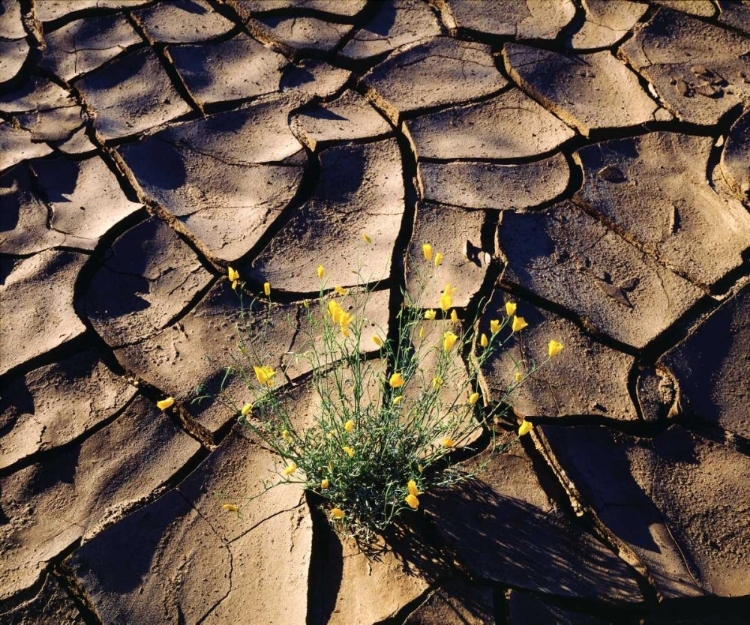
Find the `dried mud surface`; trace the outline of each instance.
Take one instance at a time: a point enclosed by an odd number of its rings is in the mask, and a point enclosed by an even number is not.
[[[10,624],[231,623],[683,625],[750,622],[750,99],[750,1],[737,0],[0,0],[0,622]],[[274,457],[237,427],[234,412],[218,402],[198,401],[197,385],[216,391],[235,350],[238,300],[225,276],[231,264],[246,282],[247,325],[265,326],[282,386],[306,423],[316,410],[307,367],[289,355],[315,341],[301,313],[320,288],[315,267],[325,265],[330,286],[376,289],[370,301],[352,309],[371,320],[360,346],[382,370],[371,336],[386,336],[406,293],[416,292],[425,241],[446,255],[425,295],[437,305],[443,283],[455,284],[459,316],[484,332],[512,300],[529,324],[512,348],[487,362],[479,377],[485,406],[504,400],[512,409],[496,426],[509,439],[523,416],[539,426],[509,453],[489,459],[478,480],[460,489],[424,494],[422,510],[387,532],[369,554],[332,531],[314,502],[297,488],[278,489],[245,505],[240,516],[222,510],[222,497],[248,498],[277,466]],[[531,362],[543,360],[551,337],[566,344],[555,363],[509,396],[506,391]],[[277,304],[269,311],[251,300],[268,280]],[[238,404],[253,400],[240,380],[231,379],[227,395]],[[169,395],[178,403],[163,413],[153,404]],[[480,450],[463,461],[477,467],[486,459]]]

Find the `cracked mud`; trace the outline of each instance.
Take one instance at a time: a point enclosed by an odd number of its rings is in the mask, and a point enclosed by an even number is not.
[[[750,356],[750,3],[743,0],[200,0],[0,0],[0,622],[12,624],[207,623],[632,624],[744,623],[750,610]],[[513,411],[498,426],[509,438],[521,417],[540,425],[508,453],[491,459],[477,481],[458,489],[424,494],[422,512],[385,533],[373,556],[335,533],[301,489],[281,488],[248,503],[240,516],[222,511],[220,493],[249,498],[276,464],[270,453],[234,424],[235,415],[219,402],[196,402],[198,385],[215,392],[236,345],[237,299],[224,275],[231,264],[255,294],[269,281],[279,305],[248,304],[247,328],[265,317],[281,389],[298,404],[301,424],[317,410],[306,365],[289,354],[309,347],[302,306],[318,293],[317,265],[324,264],[330,284],[375,290],[366,307],[352,311],[371,320],[360,346],[382,370],[372,338],[386,335],[406,291],[415,292],[424,241],[446,256],[425,296],[438,302],[440,284],[452,283],[460,318],[484,331],[512,300],[530,325],[516,345],[487,362],[479,378],[485,402],[508,401]],[[507,397],[517,365],[545,358],[549,337],[566,344],[556,364]],[[237,403],[252,401],[244,384],[232,379],[226,393]],[[153,402],[171,395],[176,408],[160,413]],[[485,459],[481,451],[463,461],[474,467]]]

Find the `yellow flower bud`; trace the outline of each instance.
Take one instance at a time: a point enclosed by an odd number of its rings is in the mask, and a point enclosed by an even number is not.
[[[435,253],[435,258],[434,263],[435,267],[439,267],[442,263],[443,259],[443,254],[439,252]]]
[[[492,334],[494,334],[498,332],[500,328],[500,321],[498,320],[491,320],[490,323],[490,330]]]
[[[252,405],[251,403],[247,403],[242,407],[241,412],[240,410],[242,416],[246,416],[250,413],[252,409]]]
[[[316,272],[319,279],[322,279],[325,274],[325,270],[323,266],[321,265],[320,264],[317,268]]]
[[[344,427],[345,431],[350,432],[354,429],[355,426],[354,421],[350,419],[345,423]]]
[[[222,508],[224,511],[238,513],[240,508],[236,505],[232,504],[224,504],[223,503]]]
[[[469,404],[471,405],[475,405],[478,401],[480,397],[479,392],[475,392],[470,395],[469,400]]]
[[[420,463],[419,465],[418,463],[417,468],[420,474],[422,474],[424,470],[424,468]]]
[[[414,480],[410,480],[408,483],[407,487],[409,494],[416,496],[420,494],[418,490],[416,482]]]
[[[517,308],[517,304],[513,302],[506,302],[505,307],[506,312],[508,317],[514,316]]]
[[[486,334],[482,333],[480,339],[480,343],[481,347],[485,348],[489,346],[489,342],[488,338]]]
[[[159,409],[163,411],[169,408],[173,405],[174,405],[175,401],[173,397],[169,397],[165,399],[157,402],[156,404]]]
[[[399,395],[399,396],[393,398],[393,404],[395,405],[399,405],[403,400],[403,396]]]
[[[327,479],[323,479],[321,483],[321,489],[328,489],[330,486],[330,481]]]
[[[382,347],[383,345],[383,341],[378,335],[372,337],[372,341],[379,347]]]
[[[454,333],[449,331],[443,334],[443,347],[444,351],[450,351],[454,346],[458,338],[458,336]]]
[[[563,348],[563,344],[554,340],[550,340],[548,347],[548,353],[550,358],[554,357],[561,352]]]
[[[512,332],[518,332],[527,327],[528,324],[523,317],[514,316],[512,324]]]
[[[521,425],[519,428],[518,433],[519,437],[527,434],[533,429],[534,425],[530,422],[523,420]]]
[[[457,313],[457,312],[455,309],[451,311],[451,313],[450,318],[453,323],[458,322],[459,320]]]
[[[403,386],[405,382],[403,376],[399,373],[393,373],[389,380],[389,384],[391,388],[399,388]]]
[[[436,317],[436,311],[433,309],[429,309],[431,310],[427,310],[424,314],[424,318],[427,320],[434,320]]]
[[[297,467],[296,463],[292,462],[283,470],[283,475],[288,477],[288,476],[292,474],[296,471],[298,467]]]
[[[351,459],[355,454],[354,449],[348,446],[343,446],[342,449]]]
[[[443,377],[437,376],[433,378],[432,382],[432,386],[434,390],[439,390],[437,389],[441,388],[444,383]]]
[[[341,296],[344,296],[348,295],[348,290],[338,285],[334,286],[334,291]]]
[[[334,519],[340,520],[344,518],[345,514],[345,512],[339,508],[336,507],[331,510],[331,513]]]
[[[425,328],[424,326],[420,326],[419,334],[419,338],[422,339],[424,339],[425,335]]]
[[[291,435],[288,430],[283,430],[281,434],[283,439],[286,441],[288,441],[291,439]]]
[[[427,261],[431,261],[433,256],[433,252],[432,247],[430,244],[426,243],[422,246],[424,256]]]
[[[271,286],[269,282],[265,282],[264,285],[264,294],[268,297],[270,296],[271,290]]]
[[[416,495],[410,494],[405,497],[405,502],[413,509],[417,509],[419,506],[419,499],[415,496]]]
[[[373,242],[371,237],[367,234],[366,233],[362,233],[362,238],[368,245],[372,245]]]
[[[516,382],[521,382],[523,378],[523,377],[522,373],[517,371],[516,373],[515,371],[514,377]]]

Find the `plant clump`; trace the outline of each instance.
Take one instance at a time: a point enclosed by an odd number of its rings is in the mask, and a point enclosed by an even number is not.
[[[402,291],[403,302],[389,336],[365,315],[371,289],[348,289],[327,283],[325,268],[319,265],[315,272],[321,283],[317,306],[305,301],[304,348],[293,356],[306,361],[311,371],[309,382],[317,399],[315,413],[305,419],[278,382],[282,376],[269,364],[261,333],[249,333],[247,325],[238,325],[240,355],[224,379],[241,374],[256,401],[239,406],[226,400],[255,438],[280,458],[274,478],[264,481],[260,493],[284,484],[296,483],[318,496],[333,523],[361,538],[383,530],[402,514],[420,509],[422,493],[471,478],[451,461],[457,449],[470,449],[484,431],[490,434],[491,444],[496,451],[493,423],[509,409],[504,400],[483,406],[477,375],[483,364],[528,326],[512,301],[506,304],[503,318],[490,321],[490,332],[477,335],[477,322],[464,330],[452,300],[457,288],[447,283],[438,301],[428,308],[420,299],[444,256],[428,243],[423,244],[423,270],[418,276],[420,297],[412,298]],[[505,396],[564,348],[555,340],[549,342],[548,358],[541,363],[515,363],[515,377]],[[229,268],[228,277],[234,289],[244,290],[238,272]],[[264,306],[270,307],[271,284],[263,284]],[[377,348],[376,357],[368,356],[363,349],[365,339]],[[519,430],[519,437],[531,431],[532,423],[523,420]],[[242,508],[233,503],[223,505],[225,510],[239,512]],[[368,235],[362,235],[366,245],[373,241]]]

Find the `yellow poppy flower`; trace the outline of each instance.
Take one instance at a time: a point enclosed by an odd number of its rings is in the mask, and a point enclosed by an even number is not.
[[[508,317],[514,316],[517,308],[517,304],[513,302],[506,302],[505,307],[506,312]]]
[[[264,285],[264,294],[268,297],[270,296],[271,290],[271,286],[269,282],[265,282]]]
[[[240,410],[242,416],[246,416],[250,413],[252,409],[252,405],[251,403],[247,403],[242,407],[241,412]]]
[[[288,477],[288,476],[292,474],[297,470],[297,466],[296,463],[292,462],[283,470],[283,475]]]
[[[490,323],[490,329],[492,334],[494,334],[498,332],[500,328],[500,321],[498,320],[491,320]]]
[[[512,324],[512,332],[518,332],[527,327],[528,324],[523,317],[514,316]]]
[[[442,440],[442,446],[447,448],[451,448],[455,446],[455,441],[449,437],[444,437]]]
[[[488,347],[489,343],[488,336],[484,333],[482,333],[480,339],[480,343],[481,347],[486,348]]]
[[[373,335],[372,340],[378,347],[382,347],[383,345],[383,340],[378,336],[374,336]]]
[[[432,380],[432,385],[433,389],[438,390],[444,383],[443,377],[437,376]]]
[[[391,388],[399,388],[403,386],[405,381],[403,377],[400,373],[393,373],[389,380],[389,384]]]
[[[224,504],[223,503],[222,508],[224,511],[238,513],[240,508],[236,505],[232,504]]]
[[[324,265],[319,265],[317,268],[316,272],[319,279],[322,279],[325,274],[325,270],[323,266]]]
[[[455,309],[451,311],[451,313],[450,318],[453,323],[458,322],[459,320],[457,313],[457,312]]]
[[[354,429],[355,426],[354,421],[350,419],[345,423],[344,427],[345,431],[350,432]]]
[[[393,400],[393,404],[395,405],[399,405],[403,400],[403,396],[399,395],[401,396],[394,397]]]
[[[419,502],[418,498],[414,495],[410,494],[405,497],[405,502],[413,509],[417,509],[419,506]]]
[[[343,519],[345,515],[344,511],[338,508],[333,508],[331,511],[332,517],[338,520]]]
[[[420,494],[418,490],[416,482],[414,480],[410,480],[407,486],[409,494],[416,496]]]
[[[253,367],[256,377],[258,381],[261,386],[266,386],[270,388],[274,386],[274,380],[276,372],[273,368],[267,365],[261,366],[255,366]]]
[[[433,256],[433,250],[431,245],[427,243],[425,243],[422,247],[423,252],[424,256],[427,261],[431,261]]]
[[[514,377],[516,382],[521,382],[523,378],[523,376],[521,372],[515,372]]]
[[[440,306],[443,311],[446,312],[449,310],[453,303],[452,296],[457,291],[456,287],[452,287],[449,283],[446,285],[442,295],[440,299]]]
[[[371,237],[367,234],[366,233],[362,233],[362,238],[368,245],[372,245],[373,242]]]
[[[435,258],[434,263],[435,267],[439,267],[442,264],[443,260],[443,254],[439,252],[435,253]]]
[[[230,280],[232,288],[236,289],[239,283],[239,279],[240,277],[239,272],[235,270],[230,266],[228,269],[228,279]]]
[[[328,489],[330,486],[330,481],[327,479],[323,479],[321,483],[321,489]]]
[[[348,446],[344,446],[343,445],[342,450],[346,452],[349,457],[352,458],[354,455],[355,454],[354,449]]]
[[[334,323],[339,323],[340,315],[344,312],[340,305],[334,300],[330,300],[327,308],[330,315]]]
[[[478,401],[480,397],[479,392],[475,392],[470,395],[469,400],[469,404],[471,405],[475,405]]]
[[[445,292],[441,297],[439,301],[440,309],[446,312],[452,307],[453,303],[452,297]]]
[[[448,331],[450,332],[444,332],[443,337],[443,347],[444,351],[450,351],[454,346],[458,338],[458,337],[455,333]]]
[[[561,352],[563,348],[563,344],[554,340],[550,340],[548,347],[548,353],[550,358],[554,357]]]
[[[342,310],[338,316],[338,323],[342,328],[348,326],[354,318],[353,315]]]
[[[534,425],[530,422],[523,420],[521,426],[519,427],[518,434],[519,436],[523,436],[527,434],[533,429]]]
[[[169,397],[165,399],[157,402],[156,404],[159,409],[163,411],[169,408],[173,405],[174,405],[175,401],[173,397]]]
[[[427,320],[434,320],[436,317],[436,311],[433,309],[429,309],[431,310],[427,310],[424,314],[424,318]]]
[[[338,285],[334,286],[334,291],[338,294],[342,296],[344,296],[348,295],[348,290]]]

